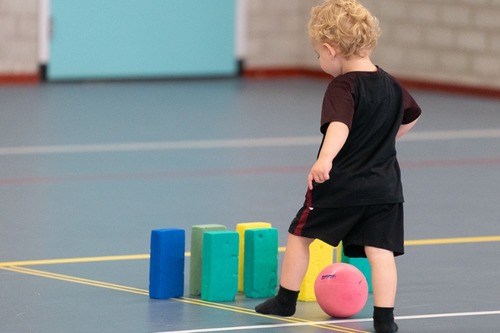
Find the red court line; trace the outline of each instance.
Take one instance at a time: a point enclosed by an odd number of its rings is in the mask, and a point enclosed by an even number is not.
[[[93,181],[104,182],[145,179],[189,178],[196,177],[224,176],[239,175],[288,174],[295,173],[306,174],[310,167],[302,166],[291,166],[289,167],[271,167],[249,168],[221,169],[206,170],[146,172],[142,173],[104,174],[75,175],[61,176],[24,177],[16,178],[0,178],[0,186],[5,185],[30,185],[56,183]],[[492,158],[469,159],[439,160],[407,161],[399,163],[403,169],[428,168],[450,167],[473,166],[483,166],[496,165],[500,164],[500,157],[494,157]]]
[[[272,167],[268,168],[252,168],[230,169],[221,169],[193,171],[172,171],[141,173],[107,174],[93,175],[57,176],[37,177],[15,178],[8,178],[0,179],[0,185],[26,185],[51,183],[68,182],[91,181],[115,181],[141,179],[183,178],[217,176],[240,175],[265,174],[279,174],[302,173],[307,172],[309,168],[301,167]]]
[[[34,85],[40,83],[40,78],[38,74],[0,74],[0,85]]]
[[[498,99],[500,96],[500,91],[497,87],[492,87],[476,85],[459,84],[451,82],[424,80],[415,78],[398,76],[398,79],[406,88],[449,93],[464,95],[478,96]],[[312,69],[307,69],[300,67],[272,68],[265,67],[261,68],[246,68],[243,74],[245,78],[256,79],[282,78],[299,77],[307,77],[327,79],[330,80],[331,76],[320,70]]]
[[[449,160],[432,160],[414,161],[410,161],[402,162],[401,165],[402,168],[419,168],[442,167],[449,167],[472,166],[491,165],[495,165],[500,164],[500,157],[493,157],[491,158],[463,159]]]

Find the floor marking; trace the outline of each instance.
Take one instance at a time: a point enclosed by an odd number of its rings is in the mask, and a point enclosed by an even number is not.
[[[292,137],[256,138],[185,141],[136,142],[126,143],[97,144],[32,146],[6,147],[0,148],[0,156],[17,155],[52,154],[100,153],[144,151],[157,151],[187,149],[206,149],[239,148],[274,147],[293,146],[298,146],[319,145],[321,138],[317,136],[296,136]],[[406,142],[411,141],[432,141],[439,140],[472,139],[500,138],[500,128],[493,129],[454,130],[444,131],[413,131],[399,140]]]
[[[66,275],[54,273],[38,270],[21,267],[11,266],[3,266],[5,267],[0,267],[0,269],[13,272],[47,278],[69,282],[103,288],[132,293],[144,295],[149,295],[149,292],[147,290],[131,287],[109,283]]]
[[[428,160],[408,161],[404,161],[400,162],[400,166],[404,169],[415,168],[446,167],[474,166],[487,165],[491,165],[500,164],[500,157],[491,157],[487,158],[460,159],[440,160]]]
[[[195,299],[184,297],[171,300],[229,311],[274,319],[289,322],[286,324],[262,325],[200,329],[190,330],[168,331],[162,333],[191,333],[214,332],[249,330],[284,327],[307,326],[311,326],[325,329],[341,333],[368,333],[368,332],[346,327],[337,326],[338,324],[360,322],[368,322],[372,320],[371,318],[321,321],[310,321],[295,317],[281,317],[265,315],[260,314],[251,309],[244,308],[231,305],[204,301],[200,299]],[[10,266],[5,266],[0,269],[13,272],[58,280],[92,286],[137,294],[149,296],[148,290],[82,278],[44,271],[22,267]],[[412,320],[421,319],[444,318],[495,315],[500,315],[500,311],[482,311],[478,312],[450,313],[406,316],[397,316],[395,320]]]
[[[42,265],[63,264],[84,263],[101,262],[135,260],[145,260],[150,258],[150,254],[137,254],[135,255],[101,256],[95,257],[72,258],[58,259],[35,260],[4,262],[0,262],[0,268],[12,266],[35,266]],[[413,240],[405,241],[404,246],[439,245],[460,244],[475,243],[500,242],[500,235],[496,236],[486,236],[470,237],[448,238]],[[284,252],[287,247],[279,247],[278,252]],[[192,254],[186,251],[184,256],[188,257]]]
[[[337,326],[332,323],[318,323],[312,322],[308,320],[295,317],[283,317],[268,315],[261,314],[256,312],[252,309],[243,308],[226,304],[210,302],[197,299],[183,297],[175,300],[187,303],[209,307],[229,311],[245,314],[277,320],[292,323],[304,323],[307,325],[325,329],[330,330],[341,333],[368,333],[368,332],[346,327]],[[248,330],[256,327],[254,326],[249,326]],[[212,331],[217,332],[217,328]],[[271,328],[274,326],[270,324]],[[230,328],[225,330],[231,330]]]
[[[149,292],[148,290],[131,287],[88,279],[44,271],[21,267],[11,266],[0,267],[1,270],[3,270],[57,280],[85,285],[131,293],[149,296]],[[174,298],[170,300],[214,308],[222,310],[268,318],[295,323],[300,322],[310,322],[306,320],[294,317],[287,318],[264,315],[255,312],[254,310],[225,304],[204,301],[199,299],[195,299],[183,297],[181,298]],[[367,333],[369,332],[359,330],[341,327],[330,324],[319,324],[311,323],[310,326],[331,330],[340,333]]]
[[[287,166],[285,167],[266,167],[244,168],[203,170],[173,171],[146,172],[140,173],[104,174],[71,175],[65,176],[40,176],[16,178],[0,178],[0,186],[7,185],[29,185],[71,182],[103,182],[145,179],[166,179],[171,178],[178,179],[182,177],[205,177],[220,176],[243,175],[270,174],[278,174],[280,175],[294,173],[306,174],[310,170],[310,166]],[[472,166],[488,166],[500,164],[500,157],[490,157],[488,158],[460,159],[442,160],[431,160],[403,161],[399,163],[403,169],[416,168],[449,167]]]
[[[33,266],[42,265],[61,264],[80,263],[103,262],[113,261],[132,260],[149,259],[149,254],[140,254],[138,255],[132,255],[110,256],[95,257],[77,258],[56,259],[42,260],[19,261],[9,262],[0,262],[0,267],[17,266]]]
[[[138,179],[155,179],[189,177],[189,178],[196,177],[222,176],[237,175],[268,174],[308,173],[309,167],[300,166],[294,167],[287,166],[285,167],[266,167],[244,168],[201,170],[175,171],[164,171],[136,173],[108,174],[95,174],[79,175],[57,176],[40,176],[16,178],[0,178],[0,185],[44,184],[49,183],[74,182],[83,181],[118,181]]]
[[[397,320],[407,320],[422,319],[445,318],[464,317],[479,316],[500,315],[500,311],[484,311],[480,312],[472,312],[454,313],[434,314],[422,315],[402,316],[398,316],[394,318]]]
[[[280,324],[261,325],[247,326],[225,327],[215,328],[182,330],[158,332],[156,333],[197,333],[212,332],[235,331],[247,330],[266,329],[271,329],[291,327],[310,326],[313,324],[317,324],[321,325],[328,324],[357,323],[355,322],[371,322],[372,318],[363,318],[359,319],[333,320],[326,321],[306,322]],[[464,317],[477,316],[500,315],[500,311],[484,311],[482,312],[474,312],[452,313],[420,315],[410,316],[396,316],[395,319],[401,321],[405,320],[424,319],[445,318]]]
[[[315,327],[324,328],[319,325],[328,325],[334,322],[322,322],[306,321],[304,322],[298,322],[283,324],[254,325],[245,326],[223,327],[216,328],[198,329],[182,330],[172,331],[156,332],[159,333],[196,333],[213,332],[236,331],[248,330],[271,329],[291,327],[311,326]],[[343,329],[345,328],[332,328],[337,332],[350,332],[369,333],[368,331],[352,330],[348,328]]]
[[[496,138],[500,138],[500,128],[494,129],[483,129],[461,130],[437,131],[423,131],[421,132],[417,131],[411,132],[404,136],[399,140],[404,141],[425,141],[444,140],[467,139],[479,139]]]
[[[473,237],[451,238],[431,239],[417,240],[413,240],[405,241],[404,245],[409,246],[434,245],[455,244],[475,243],[494,242],[500,242],[500,236],[485,236],[483,237]]]
[[[157,151],[168,150],[191,149],[209,149],[232,148],[278,147],[285,146],[297,146],[319,144],[322,138],[315,136],[305,136],[303,137],[256,138],[244,139],[227,139],[215,140],[181,141],[149,142],[106,144],[80,145],[29,146],[13,147],[8,147],[0,148],[0,155],[22,155],[45,154],[62,154],[85,153],[121,152],[142,151]]]

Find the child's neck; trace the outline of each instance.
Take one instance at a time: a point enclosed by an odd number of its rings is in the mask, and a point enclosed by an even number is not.
[[[368,56],[364,57],[356,56],[353,55],[347,59],[345,59],[342,65],[342,74],[350,72],[375,72],[379,69],[376,67]]]

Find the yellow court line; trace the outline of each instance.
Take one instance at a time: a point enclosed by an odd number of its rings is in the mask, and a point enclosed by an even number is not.
[[[7,262],[0,262],[0,269],[25,274],[97,287],[149,296],[149,291],[147,290],[82,278],[33,269],[20,266],[28,266],[58,264],[83,263],[134,260],[143,260],[151,258],[149,254],[140,254],[136,255],[106,256],[97,257],[77,258]],[[270,316],[257,313],[253,310],[229,305],[182,297],[172,300],[229,311],[269,318],[292,323],[310,323],[311,326],[330,330],[342,333],[365,333],[367,332],[329,324],[315,324],[308,320],[292,317],[285,318],[283,317]],[[480,237],[445,238],[435,239],[411,240],[404,243],[408,246],[435,245],[498,242],[500,241],[500,236],[486,236]],[[284,252],[286,247],[280,247],[279,251]],[[184,254],[190,256],[189,251]]]
[[[496,242],[500,242],[500,236],[484,236],[482,237],[473,237],[451,238],[429,239],[419,240],[415,240],[405,241],[405,245],[409,246],[430,245],[434,245],[457,244],[473,243]]]
[[[144,295],[149,295],[149,292],[147,290],[131,287],[94,280],[87,279],[44,271],[32,269],[21,267],[9,266],[11,267],[0,267],[0,269],[18,273],[53,279],[86,285],[103,288],[134,293]]]
[[[135,255],[127,255],[105,256],[74,258],[53,259],[41,260],[18,261],[6,262],[0,262],[0,267],[17,266],[31,266],[44,265],[61,264],[84,263],[102,262],[117,261],[140,260],[150,259],[150,254],[137,254]],[[185,256],[188,257],[191,255],[190,252],[185,252]]]
[[[332,330],[339,332],[346,333],[366,333],[368,332],[350,328],[344,327],[326,323],[324,324],[317,324],[313,323],[309,320],[303,319],[296,317],[281,317],[269,315],[261,314],[256,312],[252,309],[243,308],[226,304],[217,303],[191,298],[184,297],[177,299],[177,300],[192,304],[195,304],[219,309],[232,311],[234,312],[246,314],[285,321],[292,323],[310,323],[310,326]]]
[[[34,266],[39,265],[62,264],[79,263],[102,262],[117,261],[130,260],[149,259],[149,254],[140,254],[138,255],[131,255],[109,256],[92,257],[76,258],[55,259],[43,260],[17,261],[9,262],[0,262],[0,267],[17,266]]]
[[[149,292],[148,290],[131,287],[115,284],[82,278],[66,275],[33,269],[24,267],[8,266],[0,267],[0,269],[13,272],[47,278],[96,287],[120,291],[149,296]],[[181,298],[173,298],[173,300],[191,304],[244,314],[248,314],[256,316],[271,318],[276,320],[294,323],[311,323],[310,326],[331,330],[341,333],[369,333],[367,332],[343,327],[330,324],[316,324],[304,319],[294,317],[286,318],[260,314],[251,309],[250,309],[224,304],[183,297]]]
[[[134,255],[102,256],[94,257],[72,258],[40,260],[17,261],[7,262],[0,262],[0,268],[12,266],[35,266],[40,265],[63,264],[81,263],[104,262],[115,261],[138,260],[143,260],[151,258],[149,254],[138,254]],[[444,238],[434,239],[410,240],[403,243],[407,246],[438,245],[460,244],[494,242],[500,242],[500,236],[480,236],[478,237]],[[286,248],[284,247],[278,247],[279,252],[284,252]],[[185,252],[185,256],[189,257],[191,252]]]

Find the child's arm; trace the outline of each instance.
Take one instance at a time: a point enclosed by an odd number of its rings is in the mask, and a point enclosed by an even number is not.
[[[398,139],[410,131],[417,122],[419,118],[418,118],[411,122],[412,123],[404,124],[400,125],[400,127],[396,136],[396,139]]]
[[[313,190],[313,181],[317,183],[322,183],[330,179],[329,174],[333,164],[333,160],[346,142],[349,132],[348,126],[344,123],[335,121],[329,124],[322,147],[317,160],[311,169],[307,179],[309,189]]]

